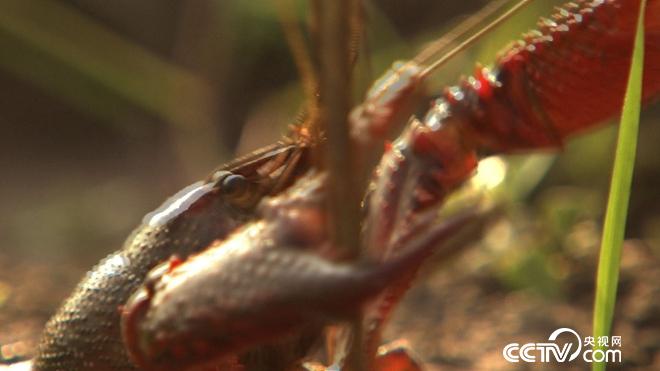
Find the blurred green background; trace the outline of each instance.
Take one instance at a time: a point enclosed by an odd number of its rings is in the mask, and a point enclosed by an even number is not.
[[[273,1],[262,1],[86,0],[4,0],[0,2],[0,308],[0,344],[32,336],[85,271],[106,254],[118,248],[142,216],[185,185],[205,176],[210,169],[234,156],[277,140],[297,113],[304,98]],[[551,165],[547,175],[531,190],[508,189],[507,216],[485,242],[483,263],[506,290],[527,290],[554,301],[566,297],[571,260],[595,254],[606,197],[616,128],[611,126],[572,141]],[[373,0],[366,3],[366,35],[355,71],[357,95],[396,59],[412,58],[422,45],[443,35],[483,6],[487,1]],[[640,239],[656,259],[660,248],[660,159],[656,144],[660,137],[660,107],[656,104],[645,109],[628,226],[628,238]],[[530,27],[557,2],[538,2],[467,52],[457,57],[436,76],[433,87],[456,81],[459,75],[470,73],[476,61],[488,63],[497,51]],[[524,178],[535,172],[544,175],[547,161],[529,162],[528,157],[516,156],[511,160],[512,175]],[[307,4],[299,1],[297,13],[304,22]],[[23,320],[29,330],[16,327]]]

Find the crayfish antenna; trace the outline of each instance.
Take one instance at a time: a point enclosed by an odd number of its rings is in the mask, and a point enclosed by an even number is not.
[[[294,61],[302,82],[301,83],[305,98],[305,102],[299,116],[303,118],[300,128],[295,130],[311,131],[318,130],[318,94],[319,86],[317,68],[313,62],[309,49],[306,44],[305,37],[302,28],[293,11],[295,7],[292,0],[278,0],[276,6],[277,11],[283,31]]]

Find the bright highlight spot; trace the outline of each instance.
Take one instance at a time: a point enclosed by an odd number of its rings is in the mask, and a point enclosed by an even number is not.
[[[493,189],[500,185],[503,181],[506,175],[507,169],[507,164],[501,157],[493,156],[480,161],[477,169],[477,173],[472,180],[474,186],[478,188]]]

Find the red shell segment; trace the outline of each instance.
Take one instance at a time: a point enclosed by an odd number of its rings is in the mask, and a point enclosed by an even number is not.
[[[476,67],[474,75],[476,83],[477,84],[473,84],[473,88],[477,93],[480,99],[484,100],[488,100],[492,98],[493,92],[493,88],[491,85],[492,82],[489,80],[487,70],[480,66]]]
[[[546,147],[558,147],[569,135],[592,127],[617,114],[621,107],[629,68],[639,0],[608,0],[596,2],[582,0],[565,6],[551,19],[541,19],[538,24],[539,30],[525,35],[523,41],[515,43],[501,54],[495,67],[498,85],[490,83],[492,94],[485,94],[483,89],[468,86],[463,89],[466,97],[463,101],[450,100],[453,112],[465,121],[465,131],[480,148],[489,152],[507,152]],[[647,7],[645,29],[646,33],[643,99],[648,100],[658,96],[660,89],[660,0],[650,0]],[[488,81],[479,70],[475,75],[476,81]]]

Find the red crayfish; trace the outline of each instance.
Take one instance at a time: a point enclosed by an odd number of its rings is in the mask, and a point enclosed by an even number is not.
[[[617,113],[623,95],[639,4],[637,0],[580,1],[565,5],[550,19],[541,19],[539,28],[505,50],[492,68],[479,67],[473,75],[431,100],[423,85],[433,68],[430,61],[417,59],[396,65],[374,85],[349,118],[354,145],[382,140],[390,130],[406,125],[401,134],[387,147],[370,182],[365,199],[361,240],[362,258],[346,262],[328,229],[327,176],[314,160],[314,152],[323,140],[298,127],[288,139],[218,168],[207,179],[187,187],[148,216],[119,250],[94,267],[47,325],[33,367],[37,370],[97,369],[101,370],[214,368],[233,370],[280,370],[297,368],[322,342],[325,328],[338,322],[362,317],[364,334],[354,338],[363,340],[369,368],[379,368],[374,358],[385,318],[410,284],[422,262],[446,239],[478,216],[477,210],[468,210],[438,224],[436,215],[445,198],[473,174],[479,159],[491,154],[560,147],[568,136],[592,127]],[[649,0],[646,11],[646,58],[644,80],[644,101],[657,97],[660,87],[660,0]],[[413,114],[426,97],[431,106],[422,118]]]

